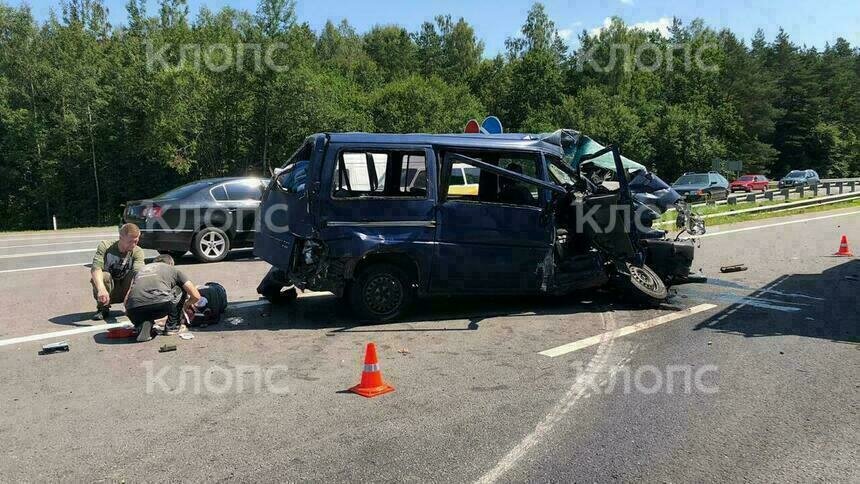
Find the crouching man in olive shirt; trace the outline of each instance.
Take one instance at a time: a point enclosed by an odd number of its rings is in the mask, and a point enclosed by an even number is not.
[[[130,284],[136,272],[140,270],[145,264],[143,250],[137,246],[140,238],[140,230],[135,224],[125,224],[120,229],[118,241],[102,241],[99,245],[93,260],[91,272],[91,283],[93,287],[93,293],[97,306],[97,311],[92,320],[103,320],[109,318],[111,304],[123,302],[127,296]]]
[[[150,341],[154,321],[167,316],[167,328],[181,326],[183,312],[197,303],[201,297],[195,285],[180,271],[175,268],[173,259],[168,255],[160,255],[154,259],[153,263],[145,266],[136,273],[126,300],[126,312],[127,316],[139,331],[137,342]]]

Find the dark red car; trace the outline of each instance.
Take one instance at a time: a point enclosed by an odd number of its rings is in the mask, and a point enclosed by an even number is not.
[[[731,182],[730,189],[732,192],[739,191],[751,192],[757,190],[766,191],[769,185],[769,180],[763,175],[744,175]]]

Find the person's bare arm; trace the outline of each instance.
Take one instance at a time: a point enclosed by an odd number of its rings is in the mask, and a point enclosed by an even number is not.
[[[110,296],[105,286],[103,276],[103,271],[105,255],[107,244],[103,241],[97,249],[96,253],[93,260],[91,272],[91,278],[98,295],[98,301],[102,304],[109,304]]]
[[[200,300],[201,296],[196,286],[193,282],[189,281],[183,285],[183,289],[186,293],[188,295],[188,299],[186,300],[185,307],[186,308],[196,305]]]

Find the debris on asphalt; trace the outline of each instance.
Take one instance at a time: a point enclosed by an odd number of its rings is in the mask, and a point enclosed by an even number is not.
[[[403,348],[399,350],[398,349],[398,353],[405,355],[410,354],[410,352],[407,348]]]
[[[194,337],[193,333],[182,333],[178,335],[180,339],[186,340],[190,340],[194,338]]]
[[[845,280],[851,281],[855,282],[860,281],[860,276],[854,275],[849,275],[844,277]]]
[[[227,319],[227,323],[233,326],[235,326],[246,325],[247,323],[243,318],[236,316]]]
[[[707,343],[708,346],[711,346],[712,344],[711,340],[710,342],[709,340]]]
[[[61,352],[68,352],[70,349],[68,341],[61,341],[44,345],[38,354],[43,355],[51,354]]]
[[[743,264],[734,264],[736,265],[722,266],[720,269],[721,273],[726,273],[739,272],[748,270],[748,268]]]
[[[162,353],[174,351],[178,350],[177,349],[176,345],[172,345],[167,344],[160,346],[159,352]]]

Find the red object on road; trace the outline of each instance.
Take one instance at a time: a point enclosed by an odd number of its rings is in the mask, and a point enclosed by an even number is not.
[[[394,391],[394,388],[386,384],[383,380],[377,357],[376,348],[374,343],[368,343],[366,347],[366,351],[363,369],[361,377],[361,382],[348,390],[352,392],[368,398],[370,398]]]
[[[107,338],[112,339],[118,339],[129,338],[137,335],[137,333],[133,327],[124,326],[122,327],[117,327],[108,329],[107,334]]]
[[[750,192],[760,190],[766,190],[769,185],[769,180],[764,175],[748,174],[749,175],[744,175],[731,182],[730,187],[730,191],[745,191]]]
[[[833,255],[838,256],[849,257],[854,255],[850,250],[848,244],[847,235],[842,235],[840,246],[838,252]]]

